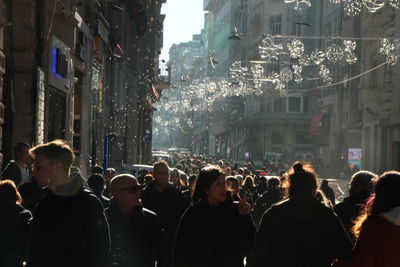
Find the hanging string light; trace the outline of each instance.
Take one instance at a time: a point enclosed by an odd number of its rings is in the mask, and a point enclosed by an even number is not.
[[[351,16],[355,16],[361,13],[363,6],[371,13],[375,13],[385,7],[386,3],[390,6],[399,10],[400,6],[400,0],[329,0],[331,3],[336,5],[341,4],[343,5],[343,9],[346,15]],[[284,3],[292,5],[294,2],[294,9],[297,10],[304,8],[307,8],[311,6],[311,2],[307,0],[284,0]]]

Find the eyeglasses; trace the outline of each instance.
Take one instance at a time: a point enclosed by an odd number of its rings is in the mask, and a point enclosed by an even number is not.
[[[123,188],[112,190],[115,192],[119,191],[126,190],[131,193],[136,193],[137,191],[141,191],[142,189],[142,185],[137,185],[129,187],[125,188]]]
[[[51,165],[58,163],[59,162],[52,162],[40,164],[35,162],[32,166],[33,168],[38,170],[46,166]]]

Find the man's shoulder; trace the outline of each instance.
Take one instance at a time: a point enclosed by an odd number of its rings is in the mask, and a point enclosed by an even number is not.
[[[17,164],[14,160],[11,160],[6,166],[3,171],[2,174],[7,174],[14,171],[14,172],[18,172],[19,174],[20,169]],[[9,179],[9,177],[3,177],[3,179]]]
[[[85,187],[82,187],[82,188],[75,197],[79,198],[79,201],[82,201],[82,204],[85,203],[90,206],[99,208],[103,211],[103,207],[100,200],[99,200],[91,190]]]

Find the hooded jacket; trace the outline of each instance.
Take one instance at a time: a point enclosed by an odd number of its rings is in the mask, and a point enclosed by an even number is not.
[[[378,216],[367,219],[364,223],[356,243],[353,249],[352,262],[350,266],[355,267],[389,267],[400,266],[400,207],[396,207],[389,211],[381,214]]]
[[[32,216],[30,212],[19,205],[14,203],[0,203],[0,266],[5,267],[13,267],[22,266],[22,261],[25,260],[29,233],[29,225],[32,219]]]
[[[55,266],[62,267],[104,267],[109,266],[110,255],[109,251],[110,247],[110,241],[108,224],[103,211],[103,206],[94,194],[88,189],[83,186],[83,180],[77,176],[66,184],[57,188],[56,193],[46,188],[46,196],[39,202],[34,211],[34,218],[33,222],[28,263],[29,267],[51,267]]]

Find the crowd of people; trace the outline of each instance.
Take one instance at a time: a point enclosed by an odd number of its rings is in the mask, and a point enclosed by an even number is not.
[[[276,176],[265,177],[266,170],[252,170],[252,166],[228,166],[223,161],[201,160],[186,160],[173,169],[164,161],[155,162],[151,173],[119,173],[113,168],[105,169],[97,165],[88,178],[82,176],[76,167],[72,167],[74,154],[70,146],[60,139],[31,148],[25,144],[18,144],[15,149],[15,159],[3,170],[0,188],[0,266],[52,267],[56,266],[109,267],[113,266],[124,267],[132,266],[147,267],[218,267],[222,266],[245,267],[330,267],[389,267],[400,266],[400,198],[400,172],[389,171],[379,175],[366,171],[359,171],[352,175],[349,185],[349,196],[339,203],[327,180],[320,181],[311,165],[296,161],[290,168]],[[32,160],[31,171],[25,164]]]

